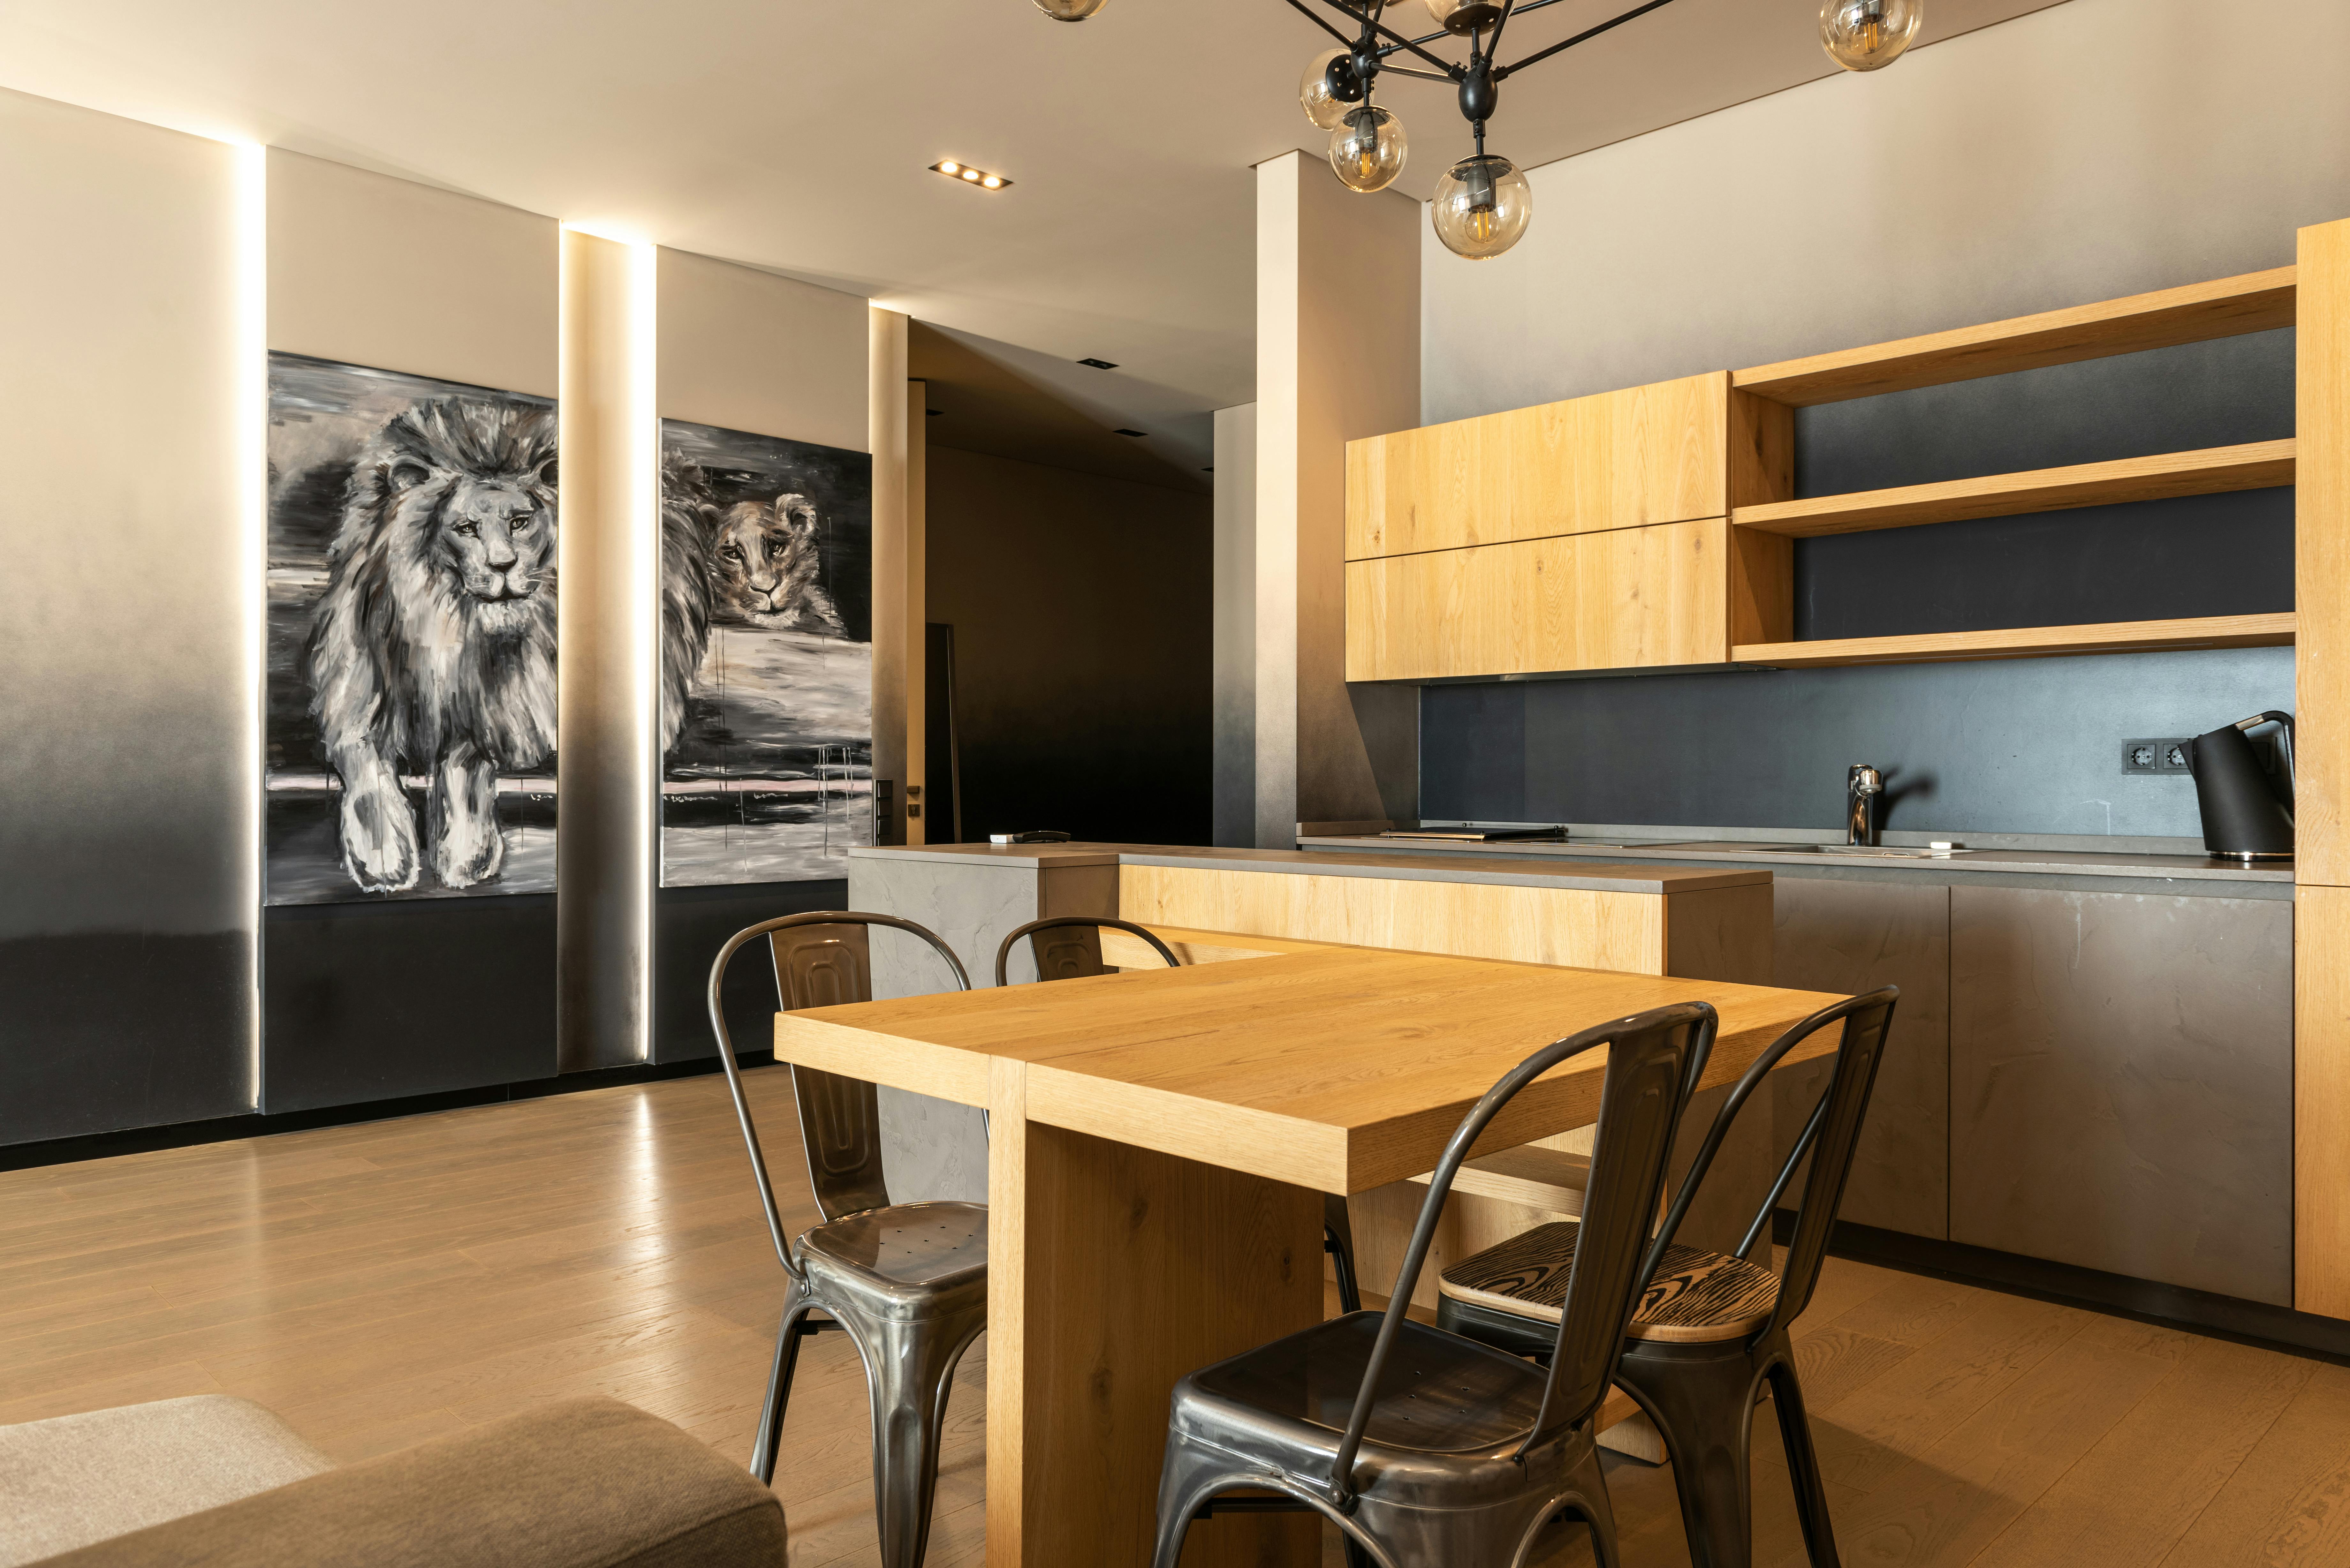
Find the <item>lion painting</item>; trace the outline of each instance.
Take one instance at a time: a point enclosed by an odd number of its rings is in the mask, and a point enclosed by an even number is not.
[[[778,494],[771,504],[744,501],[725,509],[705,508],[712,527],[711,566],[713,610],[731,621],[775,629],[799,630],[835,636],[845,635],[843,619],[817,578],[820,565],[816,507],[803,494]]]
[[[451,396],[420,401],[392,418],[366,442],[350,472],[307,652],[312,716],[341,791],[339,826],[344,869],[360,888],[379,893],[406,890],[426,877],[458,889],[497,877],[505,850],[495,811],[498,774],[544,765],[556,744],[556,420],[552,410]],[[422,836],[400,781],[403,770],[426,775]]]

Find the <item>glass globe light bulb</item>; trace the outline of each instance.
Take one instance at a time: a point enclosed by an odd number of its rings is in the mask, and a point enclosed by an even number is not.
[[[1899,57],[1914,39],[1922,23],[1923,0],[1825,0],[1820,15],[1821,37],[1826,53],[1842,67],[1855,72],[1879,69]]]
[[[1320,129],[1332,131],[1339,126],[1351,105],[1332,96],[1329,90],[1327,72],[1331,63],[1347,56],[1347,50],[1333,48],[1319,52],[1310,59],[1300,79],[1300,102],[1309,120]]]
[[[1438,26],[1457,36],[1468,36],[1494,25],[1500,17],[1503,7],[1493,0],[1424,0],[1428,12]]]
[[[1332,137],[1328,152],[1331,164],[1341,182],[1358,192],[1368,193],[1383,190],[1398,177],[1405,163],[1408,150],[1405,130],[1399,119],[1384,108],[1366,103],[1350,108]]]
[[[1506,159],[1491,153],[1463,158],[1440,177],[1430,208],[1432,223],[1439,238],[1451,252],[1469,259],[1489,259],[1509,250],[1524,233],[1531,217],[1531,189],[1525,176]]]
[[[1057,20],[1066,22],[1078,22],[1091,16],[1102,9],[1107,0],[1035,0],[1037,8]]]

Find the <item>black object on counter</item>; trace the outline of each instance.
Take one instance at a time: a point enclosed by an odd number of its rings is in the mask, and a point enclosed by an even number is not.
[[[2189,745],[2189,762],[2197,787],[2207,850],[2210,855],[2251,861],[2292,858],[2294,847],[2294,827],[2291,804],[2293,716],[2280,711],[2267,711],[2195,738]],[[2279,724],[2284,787],[2281,792],[2264,769],[2247,732],[2271,722]]]

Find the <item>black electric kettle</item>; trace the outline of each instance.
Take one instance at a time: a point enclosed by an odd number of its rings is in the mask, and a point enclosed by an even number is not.
[[[2208,854],[2249,861],[2289,859],[2293,856],[2294,830],[2292,806],[2293,717],[2282,711],[2267,711],[2195,738],[2188,746],[2189,763],[2196,784]],[[2282,788],[2272,783],[2247,733],[2271,722],[2280,725],[2280,748],[2283,763]]]

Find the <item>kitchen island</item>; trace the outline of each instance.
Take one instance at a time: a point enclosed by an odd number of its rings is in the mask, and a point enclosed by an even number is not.
[[[1089,843],[858,847],[848,858],[851,907],[910,919],[932,929],[965,958],[975,986],[992,986],[996,948],[1019,924],[1053,915],[1113,916],[1142,923],[1300,941],[1745,984],[1767,984],[1773,971],[1773,871],[1760,867],[1474,862],[1358,850],[1333,853]],[[977,1111],[932,1097],[884,1089],[885,1150],[893,1196],[982,1199],[986,1190],[986,1141]],[[1544,1137],[1538,1148],[1565,1158],[1559,1183],[1465,1185],[1440,1234],[1424,1287],[1430,1305],[1440,1264],[1579,1208],[1579,1194],[1561,1187],[1587,1147],[1587,1132]],[[1733,1247],[1775,1168],[1776,1130],[1771,1106],[1759,1105],[1741,1119],[1686,1223],[1685,1238],[1702,1245]],[[1354,1226],[1363,1279],[1375,1290],[1392,1278],[1424,1189],[1401,1180],[1353,1198]],[[941,990],[945,977],[923,956],[877,942],[874,952],[877,995],[909,996]],[[1719,1096],[1710,1093],[1690,1119],[1673,1168],[1685,1168]],[[1007,975],[1016,984],[1035,976],[1029,954],[1015,952]]]

